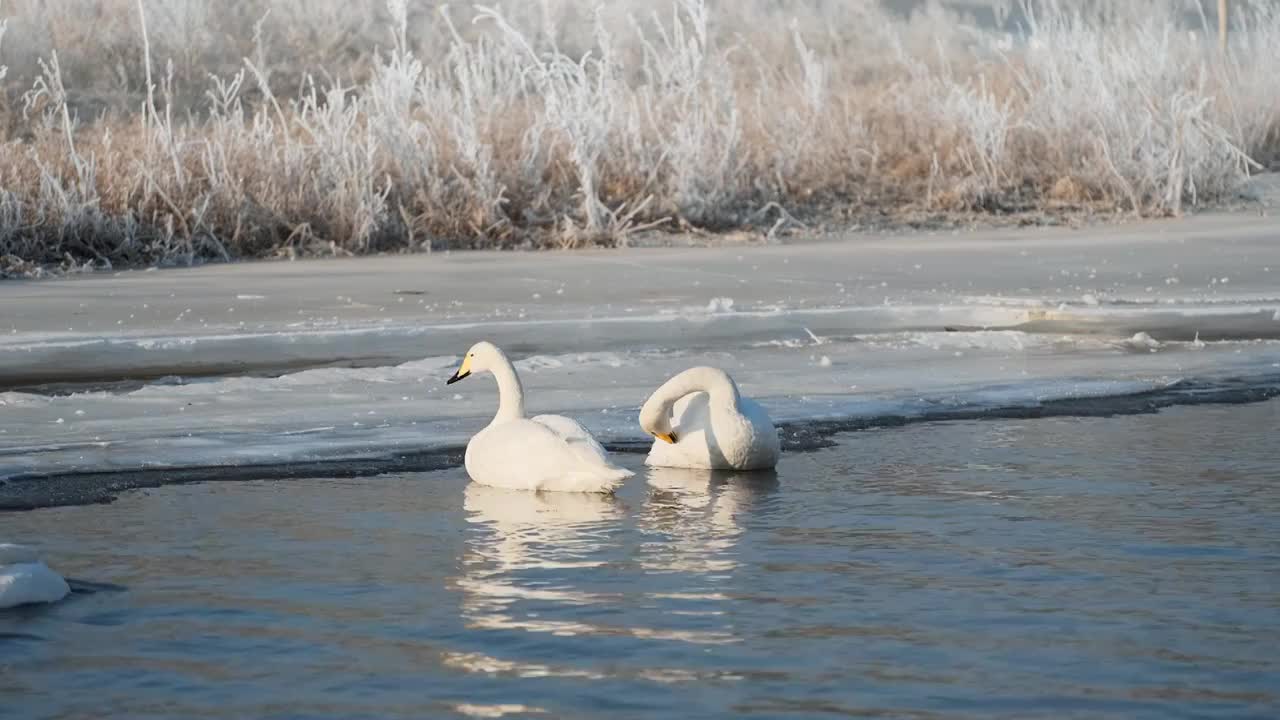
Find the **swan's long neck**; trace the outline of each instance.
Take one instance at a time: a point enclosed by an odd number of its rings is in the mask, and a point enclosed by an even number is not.
[[[504,355],[500,355],[493,364],[491,371],[497,382],[499,394],[499,407],[493,422],[501,422],[524,418],[525,414],[523,390],[522,385],[512,364]]]
[[[716,368],[706,367],[695,367],[676,375],[661,386],[648,402],[657,404],[662,413],[667,413],[677,400],[695,392],[705,392],[709,395],[711,407],[738,411],[740,394],[736,384],[728,374]]]

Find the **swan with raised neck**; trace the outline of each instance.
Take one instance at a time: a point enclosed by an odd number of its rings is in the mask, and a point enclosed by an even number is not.
[[[464,462],[469,476],[479,484],[522,490],[611,493],[632,472],[611,463],[605,450],[580,424],[569,418],[556,415],[540,415],[526,419],[523,387],[513,364],[499,348],[488,342],[478,342],[469,349],[458,369],[446,384],[453,384],[472,375],[487,372],[495,377],[499,393],[498,409],[490,423],[471,438],[467,445]]]

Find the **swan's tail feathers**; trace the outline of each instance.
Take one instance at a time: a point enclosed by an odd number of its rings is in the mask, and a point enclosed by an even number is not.
[[[557,484],[557,489],[573,492],[614,493],[625,480],[635,474],[631,470],[610,465],[592,469],[592,470],[571,471],[562,476]]]

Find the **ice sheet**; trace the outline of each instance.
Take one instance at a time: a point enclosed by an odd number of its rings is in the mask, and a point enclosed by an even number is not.
[[[475,340],[492,339],[516,358],[531,412],[570,413],[608,442],[643,441],[634,414],[650,391],[675,372],[699,363],[725,367],[782,422],[927,417],[937,408],[1006,410],[1070,398],[1117,397],[1169,387],[1269,386],[1280,371],[1280,252],[1275,223],[1236,220],[1219,234],[1199,220],[1088,234],[1029,232],[1023,237],[911,237],[761,248],[562,254],[479,254],[217,267],[0,285],[0,479],[22,475],[209,466],[261,465],[374,457],[461,446],[496,408],[495,387],[485,376],[444,387],[462,353]]]

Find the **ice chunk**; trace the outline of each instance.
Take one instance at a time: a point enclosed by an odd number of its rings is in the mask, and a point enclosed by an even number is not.
[[[710,299],[706,309],[708,313],[728,313],[733,311],[734,301],[732,297],[718,297]]]
[[[1137,332],[1132,337],[1125,341],[1125,344],[1134,349],[1154,351],[1162,346],[1160,342],[1156,340],[1146,332]]]
[[[65,580],[41,561],[31,547],[0,542],[0,610],[24,605],[56,602],[69,594],[70,589]]]

